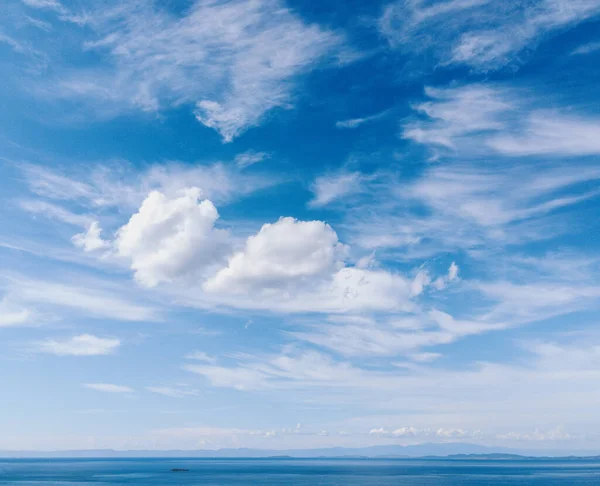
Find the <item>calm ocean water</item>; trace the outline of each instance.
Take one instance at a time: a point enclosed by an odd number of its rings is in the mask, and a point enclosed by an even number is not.
[[[600,485],[600,462],[584,461],[487,461],[433,460],[275,459],[80,459],[75,460],[59,459],[38,459],[16,460],[0,460],[0,485],[9,485],[234,485],[309,485],[313,486],[432,485]],[[172,472],[171,468],[186,468],[189,472]]]

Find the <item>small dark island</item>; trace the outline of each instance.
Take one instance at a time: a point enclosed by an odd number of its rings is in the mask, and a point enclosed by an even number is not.
[[[171,469],[171,472],[189,472],[189,469],[181,468],[175,468]]]

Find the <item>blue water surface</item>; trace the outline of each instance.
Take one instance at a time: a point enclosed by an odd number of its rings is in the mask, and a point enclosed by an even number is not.
[[[425,485],[600,485],[600,461],[582,460],[535,460],[523,461],[373,459],[151,459],[14,459],[0,460],[0,485],[7,485],[176,485],[309,485],[314,486]],[[188,472],[171,472],[172,468],[185,468]]]

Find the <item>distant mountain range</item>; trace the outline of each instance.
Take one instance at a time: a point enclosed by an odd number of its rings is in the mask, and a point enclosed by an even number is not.
[[[598,451],[530,450],[521,450],[502,448],[493,448],[475,444],[459,443],[429,443],[409,446],[393,445],[385,445],[360,448],[345,448],[341,447],[314,449],[274,450],[241,448],[235,449],[201,450],[116,450],[108,449],[49,451],[0,451],[0,458],[172,458],[262,458],[275,457],[308,458],[424,458],[445,457],[455,459],[494,459],[499,460],[550,457],[587,457],[596,456],[599,460]]]

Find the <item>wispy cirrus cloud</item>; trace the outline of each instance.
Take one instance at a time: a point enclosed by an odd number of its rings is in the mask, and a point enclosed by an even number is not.
[[[515,134],[506,135],[500,134],[490,139],[488,145],[501,154],[513,156],[528,156],[532,155],[549,156],[583,156],[600,154],[600,118],[592,118],[563,116],[559,113],[551,110],[547,111],[539,110],[530,114],[525,123],[521,135]]]
[[[316,178],[312,186],[312,191],[314,195],[313,199],[308,203],[309,207],[321,207],[340,200],[345,197],[361,192],[363,189],[363,183],[367,178],[359,172],[353,172],[341,171],[336,173],[324,175]]]
[[[54,10],[63,13],[65,9],[62,4],[62,3],[57,0],[22,0],[23,3],[28,6],[33,8]]]
[[[43,215],[48,218],[69,224],[83,227],[93,224],[93,219],[88,215],[79,213],[75,213],[59,205],[51,203],[47,201],[28,199],[20,202],[20,207],[24,210],[30,213]]]
[[[466,64],[478,70],[498,69],[508,64],[519,64],[523,59],[522,51],[531,50],[541,41],[600,14],[600,7],[595,0],[558,0],[493,2],[488,0],[450,0],[443,2],[430,2],[422,0],[400,0],[387,6],[379,20],[379,30],[393,48],[414,52],[431,51],[440,64]]]
[[[83,16],[88,35],[83,36],[85,49],[104,55],[104,62],[88,69],[72,69],[55,79],[53,86],[40,90],[50,96],[77,99],[108,115],[134,109],[153,113],[172,106],[189,105],[200,123],[217,131],[225,142],[230,141],[248,129],[261,123],[268,112],[276,108],[287,109],[292,107],[298,78],[345,50],[342,34],[305,22],[278,0],[261,0],[252,2],[196,0],[179,16],[148,2],[130,2],[110,3],[101,9],[87,8]]]
[[[199,395],[199,391],[192,388],[188,386],[178,385],[180,386],[150,386],[146,387],[146,390],[153,393],[173,398],[181,398]]]
[[[584,55],[594,53],[600,51],[600,42],[590,42],[592,43],[585,44],[581,46],[574,50],[571,54],[574,55]]]
[[[569,212],[599,196],[600,167],[589,156],[600,153],[600,119],[570,108],[567,115],[557,107],[550,108],[538,98],[524,91],[496,85],[473,84],[443,89],[425,89],[429,100],[414,105],[415,117],[403,120],[402,137],[427,148],[436,157],[414,177],[404,178],[393,175],[378,178],[378,184],[362,184],[361,197],[345,215],[344,229],[351,235],[349,242],[367,249],[395,249],[395,256],[405,259],[422,258],[457,249],[473,249],[487,242],[496,245],[511,245],[547,239],[576,230],[572,223],[566,224]],[[571,166],[564,166],[562,157],[569,157]]]
[[[184,189],[195,186],[201,188],[203,196],[220,205],[278,183],[281,179],[276,176],[255,175],[241,172],[224,163],[198,164],[191,167],[177,162],[150,165],[145,170],[139,171],[126,161],[118,163],[108,164],[91,164],[81,171],[68,171],[29,163],[17,164],[18,168],[22,171],[30,190],[35,194],[47,199],[77,204],[82,212],[104,208],[116,208],[126,211],[138,208],[151,190],[158,190],[170,196],[174,196]],[[31,212],[40,213],[68,222],[76,222],[84,226],[90,224],[93,219],[84,215],[72,216],[72,212],[49,202],[29,200],[23,203],[23,207]]]
[[[522,7],[518,2],[514,4],[515,22],[512,26],[509,19],[499,19],[501,23],[490,29],[483,28],[462,34],[458,44],[454,47],[451,59],[454,62],[461,62],[478,67],[496,67],[501,66],[511,61],[511,56],[528,46],[537,44],[539,38],[572,26],[589,18],[597,16],[600,12],[600,5],[594,0],[545,0],[541,2],[526,2]]]
[[[123,321],[156,321],[159,317],[159,309],[155,306],[135,302],[135,298],[130,298],[122,292],[118,293],[115,288],[107,287],[100,282],[86,281],[84,287],[82,279],[75,285],[53,281],[22,278],[10,278],[7,286],[10,298],[15,302],[26,303],[46,308],[50,311],[54,309],[69,309],[73,312],[87,316],[110,318]]]
[[[600,167],[583,163],[577,165],[577,170],[565,167],[559,162],[537,162],[532,165],[522,164],[508,164],[502,158],[489,160],[484,166],[476,159],[471,162],[455,161],[429,167],[417,178],[411,181],[390,181],[387,188],[379,187],[376,202],[367,202],[347,214],[345,226],[352,236],[349,243],[369,249],[392,249],[403,250],[396,254],[403,258],[421,258],[459,249],[474,249],[486,243],[497,245],[512,245],[552,238],[577,228],[564,224],[565,216],[560,214],[600,195],[597,184],[600,179]],[[433,232],[437,238],[430,238]]]
[[[541,108],[532,97],[526,98],[524,93],[501,86],[467,85],[462,87],[441,89],[426,88],[425,93],[431,100],[415,105],[415,110],[426,117],[422,120],[405,122],[401,136],[424,145],[460,151],[464,155],[472,154],[479,155],[492,151],[499,155],[512,156],[586,156],[600,153],[600,118],[583,115],[564,114],[558,109]]]
[[[217,360],[213,357],[204,352],[200,351],[195,351],[191,353],[190,353],[185,356],[186,359],[191,360],[199,361],[214,364]]]
[[[597,378],[598,347],[597,340],[574,341],[557,337],[561,342],[549,340],[537,343],[522,343],[526,348],[524,355],[515,363],[480,362],[466,369],[450,369],[421,364],[405,370],[388,370],[377,367],[363,367],[317,352],[283,349],[281,353],[242,357],[232,366],[190,366],[187,370],[205,377],[213,386],[237,389],[248,393],[260,391],[262,396],[274,394],[280,399],[297,401],[308,395],[315,404],[315,393],[318,389],[317,402],[325,406],[343,406],[351,404],[364,412],[366,406],[370,412],[365,421],[353,420],[357,423],[399,424],[395,426],[373,428],[373,434],[392,436],[392,431],[398,430],[398,436],[407,436],[421,429],[439,431],[439,437],[450,438],[471,435],[482,421],[487,424],[488,434],[502,434],[509,430],[529,431],[534,427],[551,430],[558,419],[568,427],[584,432],[595,413],[594,390],[588,386]],[[585,404],[578,418],[569,413],[571,397],[564,396],[565,390],[575,394]],[[524,402],[535,415],[523,414],[515,416],[513,407],[522,407]],[[398,427],[405,422],[408,409],[411,416],[411,428]],[[487,419],[491,410],[496,418],[492,426]],[[435,400],[441,393],[445,396],[443,401]],[[518,379],[519,387],[513,385]]]
[[[458,336],[437,326],[434,321],[426,315],[420,316],[414,316],[414,328],[402,327],[398,328],[393,318],[381,319],[376,323],[367,324],[355,323],[322,323],[312,326],[306,330],[289,332],[290,336],[299,341],[310,343],[348,357],[397,356],[408,355],[421,348],[439,345],[448,344],[456,340]]]
[[[305,329],[287,332],[289,336],[299,341],[304,341],[347,357],[384,356],[402,356],[411,361],[426,363],[439,357],[438,353],[426,350],[449,344],[469,336],[500,331],[582,311],[591,311],[600,308],[600,285],[593,273],[597,267],[590,265],[583,276],[576,282],[564,277],[560,270],[553,271],[542,277],[534,272],[517,276],[509,274],[492,281],[474,281],[466,284],[463,293],[470,296],[475,304],[468,310],[463,309],[458,312],[465,317],[457,318],[434,307],[411,314],[381,317],[374,321],[333,321],[304,325]],[[545,260],[539,259],[540,264],[551,264],[553,257],[549,256]],[[403,364],[409,368],[415,365]]]
[[[495,89],[484,85],[468,85],[461,88],[450,88],[442,89],[426,88],[425,93],[431,100],[414,105],[414,110],[419,114],[425,115],[423,120],[405,122],[402,129],[402,137],[426,145],[439,146],[449,148],[456,148],[459,142],[474,135],[483,136],[503,130],[510,119],[510,112],[515,109],[514,97],[507,90],[500,88]]]
[[[105,383],[88,383],[81,385],[85,388],[96,391],[108,393],[123,394],[128,394],[136,392],[134,389],[128,386],[120,385]]]
[[[0,301],[0,327],[7,327],[27,325],[31,323],[35,316],[33,312],[27,308],[12,302],[6,298],[2,298]]]
[[[253,150],[249,150],[244,152],[237,155],[234,160],[237,166],[241,169],[245,168],[263,161],[270,158],[271,154],[264,152],[258,152]]]
[[[307,351],[291,354],[271,357],[267,361],[263,361],[259,358],[250,356],[244,361],[244,365],[229,368],[215,365],[184,365],[185,370],[205,376],[216,386],[234,388],[240,390],[249,390],[264,389],[281,387],[286,388],[293,382],[299,382],[306,386],[317,386],[322,383],[343,386],[344,379],[361,380],[364,376],[362,370],[357,369],[346,363],[338,363],[327,355],[313,351]]]

